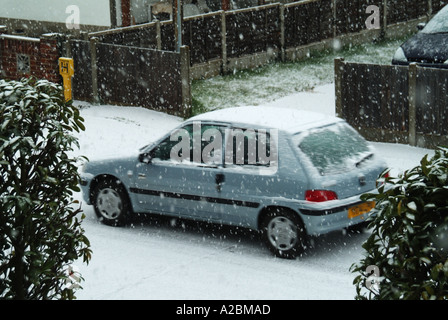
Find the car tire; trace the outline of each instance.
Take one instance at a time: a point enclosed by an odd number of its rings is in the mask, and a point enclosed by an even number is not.
[[[95,212],[100,221],[107,225],[116,226],[123,226],[126,222],[131,208],[129,199],[125,189],[121,182],[111,178],[107,178],[100,181],[95,188],[93,195],[93,204]]]
[[[302,253],[303,253],[305,247],[306,235],[305,229],[299,218],[293,213],[287,210],[281,208],[277,208],[269,211],[266,215],[263,220],[262,234],[268,248],[278,257],[288,259],[294,259]]]

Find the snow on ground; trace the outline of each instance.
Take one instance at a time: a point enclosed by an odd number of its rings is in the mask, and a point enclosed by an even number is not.
[[[82,205],[87,217],[83,223],[93,251],[92,259],[89,265],[75,262],[85,280],[82,284],[83,289],[76,292],[78,299],[178,299],[182,300],[201,299],[225,300],[230,299],[286,299],[354,299],[355,289],[352,283],[355,275],[349,272],[350,266],[361,259],[363,251],[361,245],[369,235],[365,233],[336,232],[313,239],[313,246],[304,256],[294,260],[275,259],[261,243],[257,235],[226,227],[217,230],[207,226],[166,219],[136,219],[132,225],[120,228],[109,227],[97,222],[92,206]],[[77,102],[85,119],[86,131],[79,134],[80,146],[79,154],[87,156],[92,160],[104,157],[127,154],[157,138],[180,123],[181,119],[161,113],[140,108],[108,106],[89,106],[83,102]],[[334,115],[334,84],[317,86],[311,91],[299,93],[268,103],[272,106],[304,109]],[[375,143],[378,152],[396,173],[419,164],[420,159],[431,150],[395,144]],[[81,200],[81,195],[76,193],[76,198]]]

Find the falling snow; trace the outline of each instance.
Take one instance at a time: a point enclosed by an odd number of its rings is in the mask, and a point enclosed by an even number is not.
[[[82,204],[87,217],[83,224],[92,245],[93,255],[89,265],[77,264],[84,279],[83,289],[77,292],[78,299],[353,299],[355,295],[353,281],[354,275],[349,272],[350,265],[360,259],[363,253],[362,244],[369,234],[343,231],[311,239],[313,246],[301,257],[295,260],[284,260],[273,257],[256,235],[234,228],[223,227],[217,230],[210,227],[173,219],[136,219],[133,224],[122,228],[109,227],[98,222],[91,206]],[[81,149],[79,153],[92,159],[100,159],[104,157],[127,154],[156,139],[179,124],[182,119],[142,108],[106,106],[88,106],[83,102],[77,102],[85,119],[86,131],[79,134]],[[316,87],[312,92],[300,92],[268,103],[272,106],[312,110],[334,115],[334,86],[330,84]],[[409,146],[381,143],[374,143],[377,153],[387,161],[394,174],[417,165],[422,157],[433,151]],[[79,193],[76,198],[83,199]]]

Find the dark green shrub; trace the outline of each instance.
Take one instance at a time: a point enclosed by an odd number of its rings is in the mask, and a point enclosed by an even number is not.
[[[19,81],[10,81],[0,80],[0,299],[74,299],[74,287],[66,284],[68,277],[67,271],[72,262],[80,258],[85,262],[89,261],[91,252],[88,241],[81,226],[83,215],[73,199],[73,192],[79,190],[76,160],[69,156],[78,143],[72,132],[84,129],[79,112],[71,103],[65,103],[62,88],[56,84],[43,80],[26,79]]]
[[[435,151],[435,155],[430,160],[426,155],[421,161],[420,165],[406,172],[398,178],[386,178],[387,183],[379,188],[379,194],[369,194],[363,195],[363,200],[376,201],[376,207],[369,225],[372,229],[372,233],[363,246],[366,251],[366,256],[357,264],[352,265],[352,271],[360,274],[354,280],[358,299],[448,299],[448,293],[448,149],[440,147]],[[375,274],[368,274],[367,271],[373,271]]]

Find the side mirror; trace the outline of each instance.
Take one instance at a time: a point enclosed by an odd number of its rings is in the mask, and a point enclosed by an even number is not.
[[[139,158],[138,158],[140,162],[148,164],[151,163],[152,159],[150,154],[148,153],[141,153],[140,155],[139,153]]]
[[[417,27],[417,31],[418,29],[419,31],[423,29],[426,25],[426,23],[425,23],[421,22],[423,23],[418,23]]]

